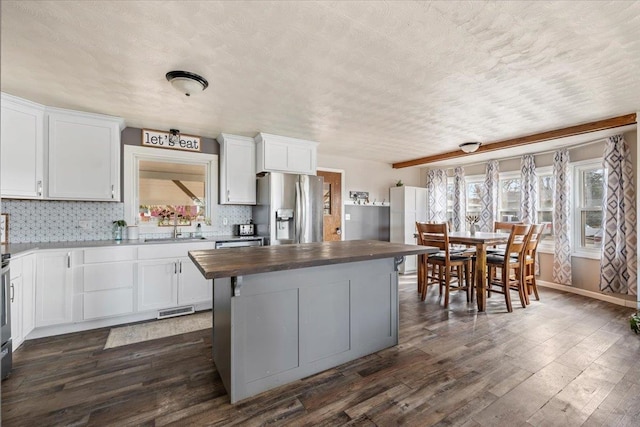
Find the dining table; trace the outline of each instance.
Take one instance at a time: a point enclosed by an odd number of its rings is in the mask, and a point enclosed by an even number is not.
[[[453,231],[448,233],[449,243],[459,245],[474,246],[476,249],[476,277],[477,303],[478,311],[482,312],[486,310],[487,286],[486,263],[487,252],[487,248],[491,246],[506,244],[509,238],[509,233],[491,232],[476,232],[473,234],[469,231]]]

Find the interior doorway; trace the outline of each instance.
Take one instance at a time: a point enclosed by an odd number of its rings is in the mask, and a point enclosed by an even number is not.
[[[323,241],[337,241],[342,240],[343,227],[342,226],[342,172],[326,171],[322,171],[318,170],[316,175],[324,177],[323,200]]]

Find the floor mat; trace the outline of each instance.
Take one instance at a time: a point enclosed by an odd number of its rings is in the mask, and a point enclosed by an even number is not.
[[[104,349],[112,348],[131,344],[195,331],[203,329],[212,328],[212,315],[211,311],[207,311],[201,313],[154,321],[147,322],[128,326],[112,328],[107,339]]]

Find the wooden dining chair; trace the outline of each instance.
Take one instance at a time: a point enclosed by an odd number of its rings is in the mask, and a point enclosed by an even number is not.
[[[542,233],[544,229],[544,224],[533,224],[530,230],[525,250],[524,265],[524,275],[523,279],[525,290],[525,298],[526,304],[530,304],[529,296],[533,292],[537,301],[539,301],[539,296],[536,281],[536,271],[537,247],[542,237]]]
[[[504,254],[487,254],[488,275],[487,282],[487,292],[489,297],[492,292],[504,294],[508,313],[513,311],[510,294],[511,289],[518,291],[523,309],[527,306],[524,293],[524,283],[523,279],[525,250],[531,225],[521,224],[513,225],[506,247]],[[491,269],[501,268],[500,275],[491,275]]]
[[[441,252],[424,258],[424,264],[421,271],[423,272],[425,280],[422,288],[421,300],[425,299],[428,286],[434,284],[439,284],[440,296],[444,287],[444,308],[448,308],[450,290],[465,290],[467,295],[467,303],[473,299],[472,264],[473,258],[465,253],[452,253],[449,242],[447,223],[435,224],[421,223],[417,221],[416,226],[418,233],[421,237],[422,244],[439,248]],[[453,279],[456,278],[452,273],[452,268],[457,268],[457,275],[456,286],[453,286]],[[428,266],[432,266],[430,275]]]

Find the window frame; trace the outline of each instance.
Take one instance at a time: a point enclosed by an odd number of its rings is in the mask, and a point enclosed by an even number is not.
[[[498,186],[498,200],[497,221],[503,221],[502,219],[503,217],[502,212],[509,212],[509,210],[502,209],[502,184],[501,184],[503,180],[509,180],[518,179],[520,182],[520,188],[522,188],[522,179],[521,170],[513,171],[503,172],[499,173]],[[510,220],[506,222],[519,222],[521,215],[521,207],[520,207],[517,218]],[[519,201],[522,202],[522,196]]]
[[[555,249],[555,237],[550,240],[540,240],[538,247],[538,251],[542,253],[548,253],[553,254]],[[540,221],[540,212],[551,212],[553,217],[554,205],[554,200],[552,195],[552,208],[541,208],[541,200],[540,198],[541,194],[539,182],[538,183],[537,206],[536,210],[538,219],[537,223],[541,223],[544,221]],[[555,178],[553,174],[553,166],[544,166],[536,169],[537,180],[542,177],[549,176],[554,179],[554,187],[555,185]],[[551,223],[553,228],[553,220]]]
[[[597,169],[602,169],[604,181],[602,186],[606,186],[607,172],[603,165],[603,158],[579,161],[571,163],[572,171],[572,188],[574,189],[572,198],[574,205],[571,210],[573,218],[572,219],[572,256],[584,258],[597,259],[601,259],[601,248],[589,248],[582,245],[582,222],[581,224],[582,213],[588,211],[596,211],[605,212],[601,203],[600,209],[588,208],[583,205],[583,177],[585,171]]]
[[[205,196],[206,200],[205,206],[207,218],[214,218],[218,199],[218,155],[138,146],[124,145],[124,189],[123,193],[124,211],[124,218],[128,225],[138,225],[141,233],[166,233],[170,230],[166,227],[147,224],[139,221],[139,161],[146,160],[174,163],[194,164],[204,166],[206,170]],[[181,231],[195,231],[196,226],[193,222],[191,226],[180,226]],[[201,224],[203,231],[210,231],[214,227]]]

